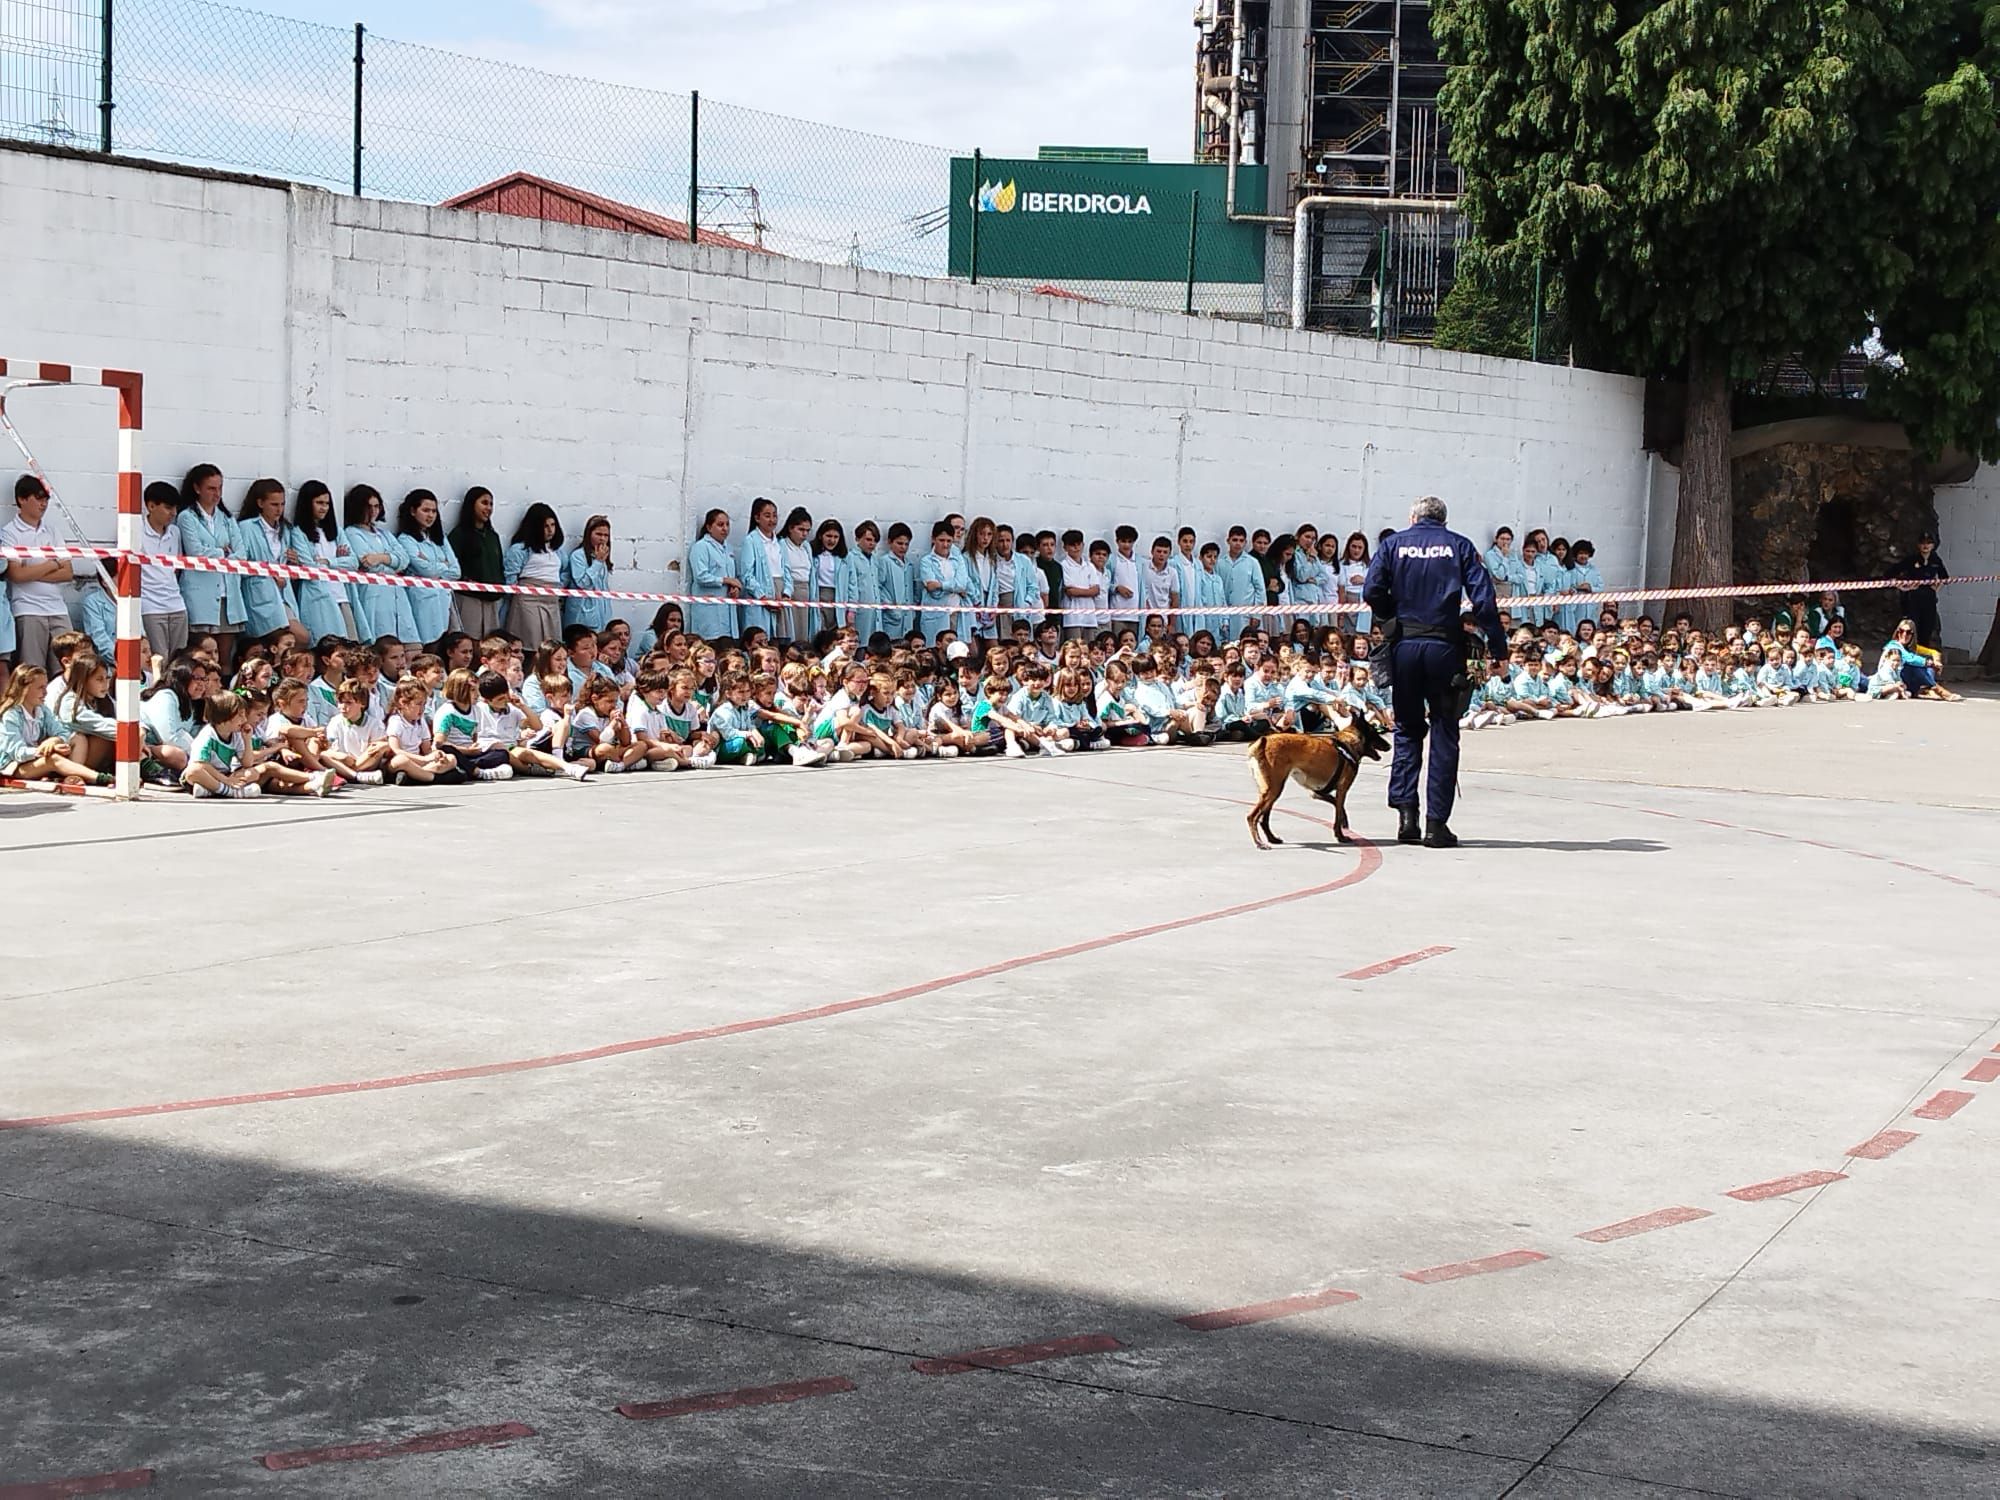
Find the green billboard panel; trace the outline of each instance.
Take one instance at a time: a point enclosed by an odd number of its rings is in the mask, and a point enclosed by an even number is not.
[[[949,271],[957,277],[973,274],[975,245],[980,278],[1120,282],[1180,282],[1188,280],[1192,248],[1194,279],[1202,283],[1260,283],[1264,278],[1264,238],[1261,226],[1230,221],[1226,214],[1226,166],[982,158],[977,182],[970,157],[952,160]],[[1238,167],[1238,202],[1260,208],[1265,200],[1265,169]]]

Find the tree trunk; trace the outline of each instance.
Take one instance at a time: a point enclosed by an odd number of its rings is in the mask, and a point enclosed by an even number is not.
[[[1733,582],[1733,489],[1730,458],[1732,426],[1728,354],[1697,339],[1690,349],[1683,445],[1671,579],[1674,586],[1724,586]],[[1733,613],[1733,601],[1723,598],[1676,603],[1662,612],[1668,618],[1684,609],[1703,628],[1718,631]]]

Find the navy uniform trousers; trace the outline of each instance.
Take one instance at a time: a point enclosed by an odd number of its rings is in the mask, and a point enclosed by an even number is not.
[[[1455,800],[1460,748],[1457,698],[1451,682],[1463,669],[1463,653],[1455,643],[1440,639],[1404,639],[1393,645],[1391,694],[1395,733],[1387,802],[1395,808],[1417,805],[1427,734],[1431,745],[1422,806],[1425,817],[1444,821],[1450,818]]]

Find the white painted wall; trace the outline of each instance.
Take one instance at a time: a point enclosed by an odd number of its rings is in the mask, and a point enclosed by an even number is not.
[[[1403,520],[1414,495],[1445,495],[1458,525],[1484,542],[1499,522],[1592,537],[1609,583],[1639,580],[1648,461],[1639,449],[1641,382],[1576,370],[1094,305],[507,218],[0,148],[0,341],[9,355],[138,368],[147,375],[146,470],[168,478],[205,459],[224,467],[232,499],[255,476],[373,482],[392,498],[421,483],[453,502],[474,481],[495,489],[504,528],[535,498],[553,503],[573,532],[595,510],[612,516],[622,581],[639,588],[678,582],[688,536],[708,506],[742,515],[758,493],[854,521],[905,519],[920,530],[949,509],[1028,525],[1163,530],[1184,522],[1217,537],[1228,524],[1375,530]],[[24,433],[93,532],[111,534],[111,426],[95,395],[33,391],[9,403]]]
[[[2000,468],[1983,464],[1968,484],[1939,487],[1935,495],[1940,522],[1939,552],[1955,576],[2000,576]],[[1963,583],[1940,589],[1940,611],[1946,644],[1978,654],[1994,625],[1996,601],[2000,599],[2000,584]]]

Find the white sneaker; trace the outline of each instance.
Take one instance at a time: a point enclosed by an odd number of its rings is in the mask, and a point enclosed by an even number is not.
[[[809,768],[823,765],[828,759],[828,752],[809,745],[798,744],[788,748],[788,755],[793,765],[802,768]]]
[[[938,758],[956,758],[961,754],[959,746],[946,744],[939,747],[936,752]]]
[[[360,784],[377,786],[385,784],[384,774],[378,770],[357,772],[352,779]]]
[[[335,782],[334,772],[324,770],[312,776],[306,784],[307,790],[311,795],[323,798],[329,795],[334,788]],[[245,792],[255,792],[261,794],[261,787],[245,787]]]
[[[907,747],[901,752],[901,758],[905,760],[914,760],[922,757],[922,751],[918,748],[913,746]]]
[[[590,769],[585,763],[565,763],[564,774],[581,783],[588,777]]]
[[[622,762],[613,760],[596,763],[595,769],[605,774],[623,773],[628,769]]]
[[[1164,746],[1170,743],[1170,735],[1164,732],[1150,735],[1150,743],[1154,746]]]
[[[261,784],[251,783],[237,787],[225,788],[225,795],[236,798],[252,798],[261,796],[263,790]],[[315,795],[325,795],[325,791],[319,791]]]
[[[481,781],[491,782],[502,781],[512,779],[514,772],[512,766],[507,763],[493,767],[476,770],[474,774],[475,778]]]
[[[703,769],[712,768],[717,764],[717,754],[712,751],[704,751],[691,756],[688,763],[690,767]]]
[[[1038,743],[1037,752],[1041,757],[1053,758],[1060,753],[1052,740],[1044,739]]]
[[[851,746],[839,746],[832,751],[832,758],[837,763],[850,763],[859,758],[858,748]]]

